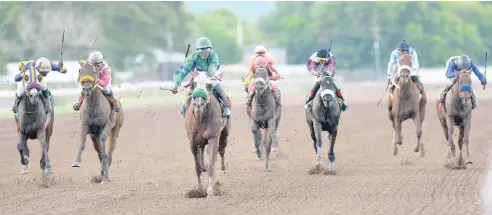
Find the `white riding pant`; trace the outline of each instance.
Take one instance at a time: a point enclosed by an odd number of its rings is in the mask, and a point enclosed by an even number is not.
[[[16,96],[21,97],[24,95],[27,85],[22,79],[21,81],[17,82]],[[43,91],[47,89],[47,85],[45,81],[44,80],[40,82],[39,83],[41,87],[42,92]]]
[[[102,87],[98,85],[98,87],[102,90],[104,94],[107,94],[112,91],[112,87],[111,83],[108,83],[106,87]]]

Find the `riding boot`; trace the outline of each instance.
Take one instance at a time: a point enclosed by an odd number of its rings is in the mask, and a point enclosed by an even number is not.
[[[411,77],[412,81],[416,83],[420,88],[420,94],[422,94],[423,96],[424,92],[424,86],[422,82],[420,80],[418,76],[414,75],[412,76]]]
[[[17,109],[19,104],[21,100],[21,97],[18,97],[16,92],[14,100],[12,107],[12,111],[15,113],[17,113]]]
[[[478,106],[478,102],[476,96],[472,90],[470,93],[472,105],[472,109],[474,109]]]
[[[273,95],[275,99],[277,106],[281,106],[282,104],[282,99],[279,91],[277,90],[272,90]]]
[[[247,99],[246,104],[247,106],[251,106],[253,97],[255,95],[255,91],[252,89],[248,91]]]
[[[335,82],[334,85],[336,92],[337,97],[341,99],[342,100],[341,109],[343,111],[345,111],[348,107],[348,105],[343,96],[341,91],[336,84]]]
[[[187,95],[184,101],[183,100],[181,104],[181,108],[180,112],[184,119],[186,113],[187,107],[188,103],[189,104],[191,97],[189,94],[188,97]]]
[[[79,97],[79,102],[74,104],[73,106],[73,110],[77,111],[79,110],[83,100],[84,97],[81,92],[81,95]]]
[[[319,79],[315,84],[311,90],[304,107],[306,109],[310,109],[311,105],[310,107],[309,101],[310,103],[314,98],[316,94],[320,87],[320,85],[321,83]]]
[[[117,106],[116,98],[114,96],[113,92],[111,91],[110,90],[108,94],[105,94],[109,99],[113,106],[115,111],[118,112],[120,111],[120,109],[118,105]]]
[[[231,111],[228,100],[225,94],[225,93],[220,85],[221,84],[216,84],[213,88],[213,92],[215,96],[221,100],[222,100],[222,103],[225,109],[224,115],[229,118],[231,114]]]

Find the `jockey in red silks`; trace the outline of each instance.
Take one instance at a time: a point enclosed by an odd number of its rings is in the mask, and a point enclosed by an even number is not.
[[[117,112],[121,111],[117,103],[111,88],[111,84],[112,78],[111,79],[112,70],[109,65],[105,62],[102,54],[98,51],[94,51],[90,53],[87,61],[94,66],[98,75],[98,85],[101,89],[103,94],[108,98],[110,102],[113,106],[115,111]],[[82,95],[79,98],[79,103],[74,104],[73,107],[74,110],[77,111],[79,110],[81,105],[84,98]]]
[[[324,75],[333,76],[336,68],[336,63],[335,56],[330,52],[324,48],[317,52],[312,54],[306,63],[307,70],[317,77],[317,79],[314,86],[311,90],[306,102],[305,108],[310,110],[311,106],[310,103],[314,98],[317,92],[320,87],[320,83],[321,79]],[[348,105],[344,99],[341,90],[337,87],[335,83],[336,93],[337,97],[342,100],[341,110],[344,111],[347,109]]]
[[[279,91],[277,90],[275,81],[279,80],[281,78],[280,77],[276,68],[273,64],[271,60],[265,57],[261,56],[257,56],[253,64],[250,68],[250,70],[247,77],[244,82],[245,86],[248,90],[248,94],[247,98],[246,105],[251,106],[252,99],[255,93],[255,90],[254,85],[252,82],[254,75],[255,69],[259,68],[263,68],[267,70],[269,78],[270,88],[272,90],[276,103],[280,106],[282,102],[281,101],[281,97]]]

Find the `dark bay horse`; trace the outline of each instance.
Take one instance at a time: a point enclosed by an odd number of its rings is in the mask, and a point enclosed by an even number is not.
[[[20,155],[22,167],[21,170],[21,174],[28,173],[28,165],[30,157],[30,152],[27,143],[27,139],[37,139],[41,142],[42,154],[40,161],[40,166],[43,171],[42,181],[46,186],[46,176],[53,174],[51,168],[51,164],[48,153],[49,149],[50,139],[53,131],[54,115],[54,102],[51,103],[51,112],[47,114],[40,94],[41,88],[39,81],[40,76],[34,67],[31,67],[23,76],[22,80],[24,88],[24,93],[19,103],[17,112],[14,116],[17,127],[17,131],[19,134],[19,141],[17,145],[18,151]]]
[[[339,99],[336,97],[334,81],[331,76],[325,76],[321,78],[320,87],[312,101],[312,110],[306,110],[306,117],[307,123],[310,129],[311,137],[314,143],[314,147],[316,154],[316,169],[321,169],[322,165],[322,131],[326,131],[329,133],[330,147],[328,155],[329,161],[329,171],[334,171],[334,167],[335,157],[334,148],[337,136],[339,122],[340,118],[341,108]]]
[[[97,73],[93,65],[86,63],[82,63],[79,72],[78,82],[82,85],[82,95],[85,97],[80,109],[81,129],[80,143],[77,155],[72,167],[80,167],[81,157],[82,153],[85,149],[86,137],[89,134],[93,143],[93,145],[98,154],[99,159],[101,163],[101,184],[105,184],[109,182],[108,172],[112,162],[112,155],[117,143],[117,138],[124,121],[123,111],[120,104],[120,111],[116,112],[112,110],[110,102],[103,94],[101,90],[98,86]],[[109,138],[109,151],[107,154],[106,143]]]
[[[415,147],[414,152],[421,152],[421,157],[425,156],[424,146],[421,139],[422,133],[422,124],[424,120],[426,111],[425,109],[427,101],[425,93],[421,96],[419,86],[411,80],[410,76],[412,68],[412,59],[411,55],[405,54],[400,57],[398,64],[397,71],[398,80],[397,83],[392,83],[395,88],[388,98],[389,119],[391,120],[394,131],[393,136],[393,142],[394,146],[393,155],[398,155],[398,150],[397,145],[401,145],[403,141],[402,132],[402,123],[408,119],[412,119],[415,125],[418,140]]]
[[[459,73],[456,82],[446,95],[445,100],[445,105],[437,100],[436,107],[441,126],[443,129],[447,144],[447,148],[446,159],[447,157],[446,167],[452,167],[451,161],[455,156],[455,146],[453,140],[454,129],[456,125],[459,129],[459,133],[458,144],[460,152],[458,162],[458,167],[462,168],[466,168],[466,164],[472,164],[469,151],[469,144],[470,140],[469,137],[471,128],[472,106],[471,100],[472,82],[470,75],[471,71],[468,72]],[[464,161],[462,147],[465,143],[466,151],[466,156]]]
[[[247,106],[247,114],[253,122],[251,126],[251,130],[253,134],[256,151],[258,159],[261,160],[263,148],[265,148],[265,153],[266,157],[265,162],[265,167],[268,172],[269,170],[269,161],[272,145],[275,150],[278,142],[276,133],[281,117],[281,106],[277,105],[271,89],[267,70],[263,68],[257,68],[254,74],[254,78],[253,82],[255,90],[255,93],[251,107]]]
[[[214,175],[215,165],[218,152],[221,157],[221,170],[226,171],[224,156],[230,130],[230,119],[226,117],[222,117],[222,112],[220,104],[216,97],[212,93],[212,86],[211,81],[204,72],[196,72],[198,73],[194,78],[194,89],[191,98],[192,108],[187,108],[185,115],[185,127],[190,144],[190,148],[195,160],[195,169],[198,182],[197,189],[202,190],[201,176],[202,172],[208,172],[209,180],[207,191],[207,198],[213,197],[215,181]],[[207,169],[204,159],[205,146],[207,146],[209,154],[209,164]]]

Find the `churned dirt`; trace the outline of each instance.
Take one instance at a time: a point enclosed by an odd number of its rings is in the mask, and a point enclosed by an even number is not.
[[[75,114],[56,117],[50,152],[54,174],[48,188],[40,186],[41,174],[39,169],[40,145],[38,141],[29,141],[31,152],[30,172],[26,175],[20,175],[21,166],[16,146],[18,137],[13,119],[0,122],[0,214],[186,214],[373,214],[484,214],[480,198],[490,147],[489,135],[492,131],[491,117],[489,111],[492,107],[492,100],[481,98],[478,109],[474,111],[471,142],[471,153],[473,164],[462,170],[450,170],[445,168],[445,151],[444,136],[436,115],[435,104],[436,88],[427,87],[429,99],[423,137],[426,157],[422,158],[412,151],[416,140],[414,125],[410,120],[404,123],[404,140],[397,156],[392,155],[392,129],[388,119],[385,99],[376,107],[383,87],[348,85],[343,88],[350,105],[348,111],[343,113],[336,145],[336,174],[309,174],[315,163],[315,154],[302,107],[304,95],[286,95],[279,132],[279,151],[274,153],[271,160],[271,172],[264,172],[264,161],[257,161],[253,150],[253,139],[243,100],[234,102],[233,110],[232,131],[226,153],[227,171],[219,171],[220,159],[216,165],[216,178],[220,194],[210,199],[185,197],[196,184],[193,158],[177,104],[136,109],[125,109],[125,120],[109,173],[110,182],[107,186],[95,182],[94,178],[100,174],[100,163],[88,137],[80,169],[71,167],[79,142],[79,117]],[[328,139],[324,139],[323,154],[324,166],[327,166]],[[205,187],[208,182],[206,173],[202,176]]]

